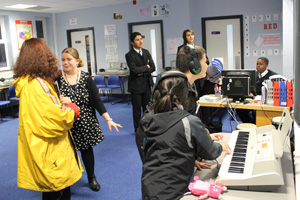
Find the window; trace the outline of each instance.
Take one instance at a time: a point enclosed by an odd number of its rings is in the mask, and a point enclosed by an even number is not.
[[[46,43],[47,41],[46,26],[46,19],[44,18],[36,18],[35,21],[36,30],[37,38],[43,39]]]
[[[0,15],[0,71],[7,70],[9,70],[10,69],[8,61],[7,52],[7,41],[5,35],[6,35],[5,30],[4,17],[1,17]]]

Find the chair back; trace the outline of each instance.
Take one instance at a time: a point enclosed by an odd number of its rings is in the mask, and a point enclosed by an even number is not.
[[[15,97],[16,97],[15,89],[11,84],[9,87],[8,99],[10,100]]]
[[[117,87],[115,88],[121,87],[120,81],[119,79],[119,75],[109,75],[108,79],[108,83],[107,86],[110,87]]]
[[[98,88],[102,88],[108,86],[106,84],[104,75],[97,75],[94,77],[94,81],[97,87]]]

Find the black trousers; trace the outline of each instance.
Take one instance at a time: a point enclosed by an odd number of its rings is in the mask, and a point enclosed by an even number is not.
[[[133,119],[134,123],[134,127],[135,131],[136,131],[139,125],[139,122],[141,118],[142,114],[141,108],[142,110],[143,108],[143,113],[146,109],[146,107],[150,100],[151,95],[150,86],[149,89],[148,87],[144,93],[132,93],[131,95],[132,103]]]
[[[94,157],[93,148],[91,147],[85,150],[81,150],[81,152],[80,150],[82,158],[87,174],[89,178],[92,178],[94,175],[94,162],[95,164]]]
[[[42,195],[42,200],[70,200],[71,198],[71,196],[70,187],[68,187],[64,189],[59,191],[51,192],[43,192]]]
[[[256,113],[253,109],[253,112],[252,110],[244,109],[236,109],[236,112],[239,117],[243,123],[251,123],[256,124]]]

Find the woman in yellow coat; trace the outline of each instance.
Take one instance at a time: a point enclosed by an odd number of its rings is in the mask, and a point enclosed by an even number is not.
[[[43,192],[43,200],[70,199],[70,187],[81,178],[83,169],[78,158],[70,131],[74,121],[79,115],[79,108],[66,97],[61,96],[59,100],[53,86],[53,80],[58,74],[58,61],[44,41],[36,38],[32,38],[23,42],[19,56],[13,69],[15,78],[13,85],[16,89],[16,96],[20,97],[18,144],[18,186],[22,188],[34,190]]]

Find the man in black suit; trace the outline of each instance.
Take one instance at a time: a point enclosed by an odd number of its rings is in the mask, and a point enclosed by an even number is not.
[[[254,95],[261,95],[261,93],[262,83],[266,80],[268,80],[270,76],[278,74],[268,69],[267,70],[269,62],[268,58],[264,57],[260,57],[257,59],[256,68],[256,91],[252,91],[250,92]],[[240,118],[243,123],[256,123],[255,111],[250,112],[250,110],[242,109],[237,109],[236,112],[237,114]]]
[[[135,131],[137,130],[141,116],[142,112],[141,111],[141,107],[145,112],[146,108],[146,105],[149,103],[151,95],[151,86],[153,85],[153,81],[151,73],[155,71],[155,65],[153,61],[152,57],[149,51],[143,48],[143,39],[141,33],[137,32],[133,32],[130,36],[130,40],[133,48],[125,55],[128,66],[130,70],[130,74],[128,80],[128,90],[131,94],[132,100],[134,127]]]
[[[262,83],[266,80],[268,80],[270,76],[278,74],[277,73],[272,71],[268,69],[267,70],[269,62],[268,58],[264,57],[261,57],[257,59],[256,70],[257,70],[256,77],[256,95],[261,95],[261,91]]]

